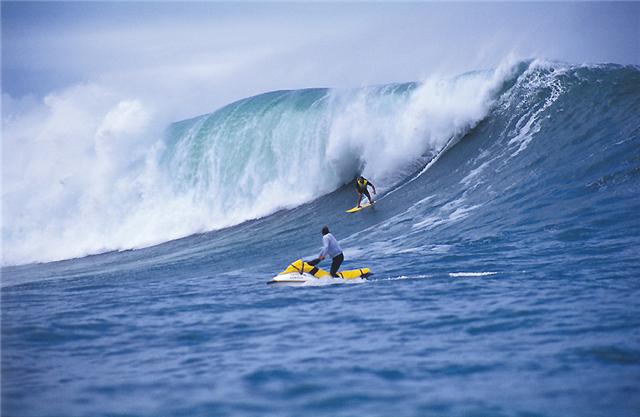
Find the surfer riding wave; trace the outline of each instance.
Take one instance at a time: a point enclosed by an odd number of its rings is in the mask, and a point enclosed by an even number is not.
[[[362,196],[365,195],[370,203],[368,204],[373,204],[374,202],[368,190],[369,185],[372,189],[374,194],[376,194],[376,190],[374,185],[367,179],[362,176],[359,176],[356,181],[356,189],[358,196],[357,204],[356,207],[359,208],[361,207]]]

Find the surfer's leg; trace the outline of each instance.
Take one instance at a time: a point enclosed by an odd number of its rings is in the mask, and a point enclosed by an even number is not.
[[[364,193],[366,196],[369,202],[370,205],[371,203],[372,205],[373,201],[369,192],[367,191],[369,190],[365,190]]]
[[[362,193],[358,192],[358,197],[356,207],[358,207],[359,208],[361,204],[362,197]]]
[[[344,259],[344,257],[342,253],[341,253],[333,258],[331,267],[330,272],[333,277],[338,277],[337,273],[340,266]]]

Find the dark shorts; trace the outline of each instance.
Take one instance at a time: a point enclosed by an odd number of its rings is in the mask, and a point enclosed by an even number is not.
[[[338,271],[341,264],[344,260],[344,258],[343,253],[341,253],[332,258],[332,262],[331,266],[330,273],[332,276],[337,277],[337,271]],[[321,261],[320,258],[317,258],[308,262],[306,262],[310,265],[315,266]],[[314,274],[313,271],[312,274]]]
[[[335,277],[337,276],[337,272],[341,264],[344,260],[344,258],[343,253],[341,253],[337,255],[332,259],[332,263],[330,271],[331,275]]]

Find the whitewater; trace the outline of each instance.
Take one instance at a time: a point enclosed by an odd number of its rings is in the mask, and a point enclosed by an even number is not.
[[[592,416],[635,416],[640,408],[640,280],[640,68],[613,64],[575,65],[541,60],[507,61],[495,69],[435,75],[420,81],[346,89],[315,88],[269,92],[240,100],[206,114],[159,127],[146,103],[91,86],[48,96],[37,113],[17,113],[3,120],[3,135],[17,153],[3,161],[2,376],[2,416],[174,415],[203,416],[391,416]],[[362,284],[273,289],[265,283],[295,259],[311,259],[320,251],[322,226],[328,225],[345,250],[344,269],[370,267],[375,275]],[[379,189],[375,207],[348,216],[344,211],[355,204],[354,177],[366,175]]]

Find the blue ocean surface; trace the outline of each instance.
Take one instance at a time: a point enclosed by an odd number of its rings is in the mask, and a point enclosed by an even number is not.
[[[156,163],[158,183],[166,184],[161,207],[143,193],[131,193],[131,210],[115,222],[82,245],[61,232],[24,234],[28,223],[3,231],[5,262],[2,273],[2,416],[222,416],[546,416],[640,416],[640,69],[634,66],[561,64],[529,61],[516,63],[505,70],[481,71],[435,82],[397,84],[342,91],[319,89],[274,92],[236,102],[212,113],[171,125]],[[319,253],[323,225],[328,225],[346,252],[342,269],[369,268],[375,273],[364,283],[297,287],[266,285],[269,280],[295,259],[311,259]],[[375,206],[352,215],[344,212],[355,204],[353,177],[362,172],[378,187]],[[72,228],[84,218],[76,215],[74,225],[67,218],[51,219]],[[182,229],[166,226],[171,218],[179,219]],[[41,247],[23,236],[37,236]],[[203,220],[186,225],[185,217]]]

